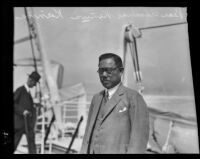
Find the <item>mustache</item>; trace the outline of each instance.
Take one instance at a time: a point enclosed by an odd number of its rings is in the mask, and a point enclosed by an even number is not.
[[[106,77],[101,77],[101,80],[106,81],[110,81],[110,78]]]

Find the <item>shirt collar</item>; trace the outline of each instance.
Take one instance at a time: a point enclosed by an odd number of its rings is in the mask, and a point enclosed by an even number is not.
[[[106,89],[106,90],[108,93],[108,98],[110,99],[114,94],[117,90],[119,86],[121,83],[121,82],[114,87],[110,89]]]
[[[24,85],[28,93],[30,93],[30,89],[27,84],[26,82]]]

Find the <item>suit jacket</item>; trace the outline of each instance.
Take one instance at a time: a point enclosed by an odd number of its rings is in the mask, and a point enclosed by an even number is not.
[[[149,115],[147,107],[145,102],[142,96],[137,92],[124,86],[121,84],[118,89],[114,94],[112,98],[106,103],[107,110],[104,116],[100,122],[100,129],[99,138],[102,144],[100,147],[100,153],[145,153],[147,144],[149,137]],[[94,125],[97,115],[98,110],[103,96],[103,90],[101,92],[95,95],[92,100],[89,111],[88,118],[82,145],[80,153],[84,154],[88,153],[89,142]]]
[[[36,116],[36,109],[35,109],[33,104],[33,100],[31,96],[27,91],[25,87],[26,86],[21,86],[15,91],[14,96],[14,123],[15,129],[17,129],[24,128],[25,126],[24,120],[24,116],[23,114],[24,110],[27,110],[31,112],[31,117],[28,117],[28,126],[33,129],[35,124]]]

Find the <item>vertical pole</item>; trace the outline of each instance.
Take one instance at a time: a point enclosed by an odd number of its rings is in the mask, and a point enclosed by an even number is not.
[[[36,60],[34,49],[33,40],[35,40],[37,37],[37,33],[35,31],[34,21],[30,19],[27,8],[25,7],[24,6],[25,17],[26,15],[26,20],[28,25],[29,35],[31,46],[32,53],[34,64],[34,68],[36,72],[38,72]],[[39,93],[38,99],[39,97],[39,103],[41,103],[41,88],[40,83],[38,83],[39,89],[38,88],[36,85],[36,94]],[[42,146],[44,145],[41,145],[41,149],[43,149]],[[42,108],[41,110],[43,110]],[[43,129],[42,130],[43,132]]]
[[[139,79],[138,80],[137,72],[136,61],[135,56],[134,47],[132,43],[130,42],[129,41],[130,52],[132,57],[132,61],[134,66],[135,72],[134,71],[135,75],[136,81],[137,83]]]
[[[122,80],[122,81],[125,86],[128,86],[128,78],[127,80],[128,76],[127,78],[128,74],[128,70],[126,65],[127,61],[126,57],[127,59],[127,43],[125,39],[124,38],[124,42],[123,46],[124,44],[123,48],[124,46],[123,52],[124,50],[123,57],[123,61],[124,59],[123,63],[124,69]]]
[[[28,115],[24,116],[25,130],[26,134],[25,134],[27,141],[28,153],[30,153],[29,144],[30,146],[29,135],[28,137],[29,132],[28,127],[27,116]]]
[[[78,119],[82,118],[81,117],[82,115],[84,119],[85,119],[81,125],[79,130],[78,133],[78,137],[83,137],[84,135],[85,130],[86,126],[87,116],[86,109],[87,111],[87,105],[86,101],[87,103],[87,98],[86,93],[81,97],[79,98],[78,103]]]
[[[31,22],[30,24],[30,19],[28,18],[28,14],[26,9],[25,8],[25,12],[27,19],[27,20],[29,24],[29,31],[33,31],[31,32],[34,38],[35,45],[39,54],[41,59],[42,59],[44,78],[47,83],[47,87],[49,92],[50,92],[50,99],[53,104],[57,104],[55,103],[59,101],[59,95],[57,86],[54,78],[53,77],[50,66],[50,63],[47,55],[44,49],[44,47],[42,47],[43,42],[41,37],[42,37],[40,30],[40,26],[37,22],[37,19],[34,19],[34,12],[32,7],[31,10]],[[45,118],[44,114],[45,112],[43,108],[42,111],[42,138],[41,149],[41,153],[44,153],[44,149],[45,129]],[[59,114],[58,112],[57,114]],[[58,116],[59,118],[59,115]]]
[[[42,106],[41,111],[42,117],[42,121],[41,126],[42,124],[41,129],[41,136],[42,134],[41,141],[41,154],[44,154],[44,145],[45,147],[44,143],[45,131],[45,120],[44,109]]]
[[[167,136],[166,141],[163,147],[162,148],[162,152],[164,153],[168,153],[170,147],[169,140],[171,135],[172,129],[174,125],[174,121],[172,119],[169,124],[169,130]]]

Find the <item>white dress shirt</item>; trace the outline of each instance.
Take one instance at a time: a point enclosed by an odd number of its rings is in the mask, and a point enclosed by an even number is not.
[[[106,90],[108,93],[108,99],[112,99],[111,98],[117,90],[119,86],[121,83],[121,81],[119,84],[114,87],[110,89],[106,89]]]
[[[28,93],[30,93],[30,89],[27,84],[26,82],[24,85]]]

